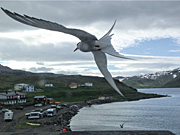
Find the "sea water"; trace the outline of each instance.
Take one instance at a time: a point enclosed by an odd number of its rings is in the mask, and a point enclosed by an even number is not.
[[[180,135],[180,88],[153,88],[149,89],[138,89],[139,92],[149,93],[153,93],[165,95],[169,95],[171,97],[155,98],[147,99],[143,100],[126,102],[117,102],[98,105],[93,105],[90,107],[85,107],[81,109],[77,115],[72,118],[70,125],[73,131],[92,131],[121,130],[127,130],[125,131],[132,130],[168,130],[176,134],[176,135]],[[119,127],[123,124],[123,128]]]

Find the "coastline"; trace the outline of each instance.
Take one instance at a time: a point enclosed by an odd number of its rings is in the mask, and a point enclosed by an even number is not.
[[[126,99],[128,98],[118,99],[113,99],[115,98],[109,99],[103,99],[105,100],[98,99],[94,99],[90,100],[87,102],[81,101],[74,103],[69,103],[70,107],[72,105],[77,105],[78,107],[78,111],[77,111],[76,111],[75,115],[73,115],[70,119],[71,121],[72,117],[74,117],[77,113],[78,115],[78,112],[80,109],[86,106],[88,106],[102,104],[117,102],[126,102],[135,101],[142,100],[146,99],[155,98],[170,97],[167,95],[163,95],[153,94],[155,96],[151,97],[147,97],[137,98]],[[70,126],[66,125],[69,127],[69,131],[71,131],[71,130]],[[89,101],[91,104],[88,104]]]
[[[94,99],[86,101],[72,102],[65,103],[63,109],[59,110],[56,116],[51,118],[40,119],[36,120],[30,120],[32,121],[27,120],[23,117],[14,123],[12,123],[10,127],[6,128],[6,130],[0,132],[0,133],[4,132],[6,133],[11,132],[16,133],[18,132],[23,133],[32,132],[30,133],[41,132],[49,132],[56,133],[60,132],[71,131],[70,122],[72,118],[73,117],[77,114],[80,109],[86,106],[89,106],[99,104],[103,104],[115,102],[135,101],[152,98],[168,97],[165,95],[160,95],[154,94],[152,95],[139,97],[140,98],[124,98],[122,99],[108,98],[101,100],[103,99]],[[40,126],[27,126],[26,123],[27,122],[34,124],[40,124]]]

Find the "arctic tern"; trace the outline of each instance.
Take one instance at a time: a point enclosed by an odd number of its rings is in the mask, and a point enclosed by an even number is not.
[[[10,17],[19,22],[35,27],[49,30],[61,32],[72,35],[80,39],[82,41],[77,44],[77,48],[73,51],[75,51],[78,49],[83,52],[92,52],[94,57],[94,59],[99,69],[104,76],[105,78],[108,82],[120,95],[124,97],[124,96],[118,88],[115,83],[110,73],[107,68],[107,59],[105,53],[106,53],[113,56],[126,59],[130,59],[118,53],[113,47],[111,43],[111,38],[113,34],[111,34],[111,32],[115,26],[116,20],[110,30],[101,38],[99,40],[93,35],[85,31],[78,29],[76,29],[68,28],[60,24],[53,22],[48,21],[41,19],[39,19],[25,15],[21,15],[17,13],[13,13],[1,7],[2,10]]]

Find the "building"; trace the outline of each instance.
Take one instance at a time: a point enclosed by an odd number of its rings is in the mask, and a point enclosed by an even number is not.
[[[78,84],[77,86],[77,83],[73,83],[69,84],[69,87],[72,88],[77,88]]]
[[[30,85],[27,84],[22,83],[18,84],[15,84],[14,86],[14,90],[18,91],[25,90],[26,90],[26,87]]]
[[[6,105],[10,105],[20,103],[26,103],[26,97],[25,93],[15,92],[17,91],[13,92],[10,92],[0,93],[0,104]]]
[[[53,84],[45,84],[45,87],[53,87]]]
[[[33,85],[30,85],[26,86],[26,92],[34,92],[34,86]]]
[[[83,84],[78,85],[81,87],[92,87],[93,85],[93,83],[87,82]]]
[[[94,86],[93,85],[93,83],[87,82],[86,81],[85,86],[90,87]]]
[[[53,98],[47,98],[47,104],[52,104],[54,102]]]
[[[14,86],[14,90],[19,91],[23,91],[21,90],[28,92],[34,92],[34,86],[32,85],[21,83],[19,84],[15,84]]]
[[[34,99],[34,103],[36,104],[40,103],[45,104],[47,104],[47,97],[45,96],[35,96]]]

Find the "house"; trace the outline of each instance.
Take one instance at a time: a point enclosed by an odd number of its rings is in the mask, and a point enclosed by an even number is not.
[[[14,90],[19,91],[25,90],[27,92],[34,92],[34,86],[32,85],[21,83],[19,84],[15,84],[14,86]]]
[[[34,92],[34,86],[33,85],[30,85],[26,86],[26,92]]]
[[[87,82],[86,81],[85,86],[90,87],[94,86],[93,85],[93,83]]]
[[[14,91],[15,92],[10,92],[0,93],[0,104],[6,105],[10,105],[20,103],[26,103],[26,97],[25,93],[22,93]]]
[[[54,102],[53,98],[47,98],[47,104],[52,104]]]
[[[40,103],[45,104],[47,104],[47,97],[43,95],[44,96],[34,96],[34,103],[36,104]]]
[[[93,83],[87,82],[83,84],[78,85],[81,87],[92,87],[93,85]]]
[[[45,84],[45,87],[53,87],[53,84]]]
[[[69,87],[72,88],[77,88],[78,84],[77,86],[77,83],[73,83],[69,84]]]
[[[29,84],[19,83],[21,84],[16,84],[14,85],[14,89],[15,91],[26,90],[26,88],[28,85]]]

